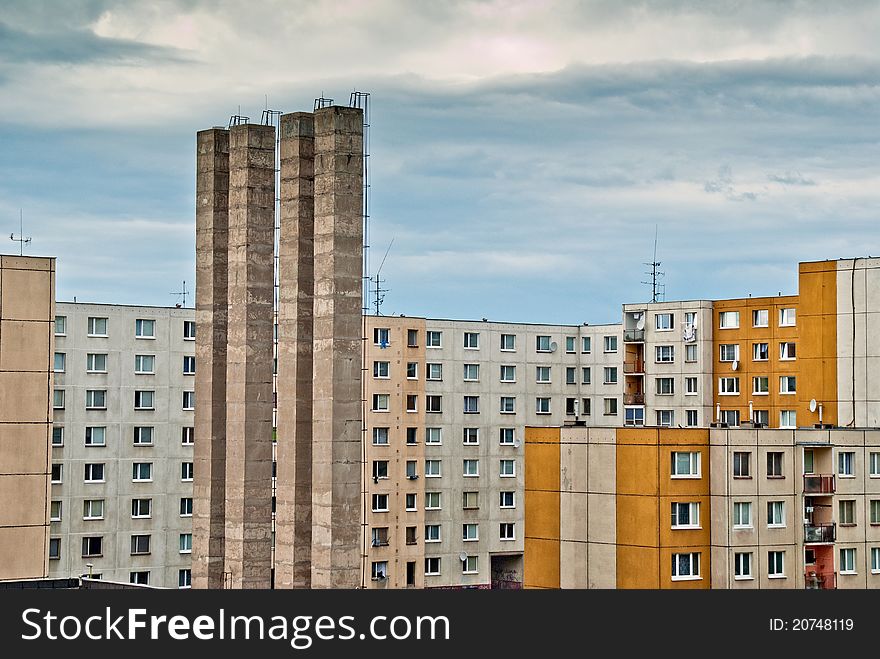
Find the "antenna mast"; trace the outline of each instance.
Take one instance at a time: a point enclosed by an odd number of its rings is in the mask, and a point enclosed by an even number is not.
[[[375,284],[374,292],[375,296],[373,303],[376,317],[380,315],[380,311],[381,305],[384,301],[384,293],[387,293],[389,289],[382,289],[381,284],[386,280],[380,279],[380,274],[394,241],[393,237],[387,249],[374,278],[370,278],[371,283]]]
[[[23,248],[24,244],[30,243],[32,239],[31,237],[25,237],[23,234],[23,213],[20,208],[20,231],[19,236],[20,237],[16,238],[14,233],[10,233],[10,240],[20,243],[20,256],[23,256]]]
[[[650,281],[642,281],[641,283],[651,287],[652,295],[651,302],[655,303],[665,298],[665,284],[658,283],[660,279],[665,276],[665,272],[659,270],[661,263],[657,259],[658,228],[655,224],[655,235],[653,257],[653,261],[645,264],[651,269],[644,274],[650,277]]]
[[[186,307],[186,299],[189,292],[186,287],[186,283],[184,280],[182,283],[182,290],[178,292],[172,292],[169,294],[178,296],[179,300],[182,295],[182,302],[178,306]]]

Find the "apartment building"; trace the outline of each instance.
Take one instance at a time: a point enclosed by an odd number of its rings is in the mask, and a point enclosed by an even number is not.
[[[191,576],[193,447],[194,310],[186,309],[58,302],[56,308],[54,331],[54,373],[51,488],[51,538],[48,555],[50,577],[66,577],[92,573],[104,579],[165,587],[189,587]]]

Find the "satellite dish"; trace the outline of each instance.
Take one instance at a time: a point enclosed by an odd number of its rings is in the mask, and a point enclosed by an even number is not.
[[[518,439],[514,439],[513,445],[515,448],[519,448],[521,445],[521,441],[517,438]]]
[[[558,346],[559,345],[555,342],[551,342],[550,345],[550,352],[554,352],[557,350]]]
[[[817,408],[817,403],[816,399],[811,399],[809,404],[809,408],[811,412],[815,412]]]
[[[463,562],[465,562],[467,559],[467,553],[463,551],[459,553],[459,559]]]
[[[638,320],[636,325],[636,329],[639,330],[643,330],[645,326],[645,319],[644,314],[639,314]]]
[[[737,369],[738,371],[739,364],[738,360],[734,360],[732,363],[732,370],[736,371]]]

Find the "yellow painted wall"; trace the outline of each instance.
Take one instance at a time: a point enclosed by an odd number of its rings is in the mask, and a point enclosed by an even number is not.
[[[525,431],[525,455],[524,459],[525,479],[524,584],[524,588],[560,588],[560,428],[537,428],[527,427]]]
[[[807,409],[811,397],[823,404],[823,423],[838,424],[837,388],[837,261],[825,261],[799,264],[799,289],[801,301],[798,322],[800,329],[800,371],[805,382],[810,383],[810,388],[797,392],[802,406]],[[811,414],[808,418],[812,424],[818,422],[818,414]]]

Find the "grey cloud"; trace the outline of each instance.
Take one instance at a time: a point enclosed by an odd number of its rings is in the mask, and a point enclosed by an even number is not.
[[[794,171],[787,171],[779,174],[773,173],[767,175],[768,180],[772,182],[784,185],[803,186],[813,186],[817,184],[814,180],[804,177],[800,172]]]

